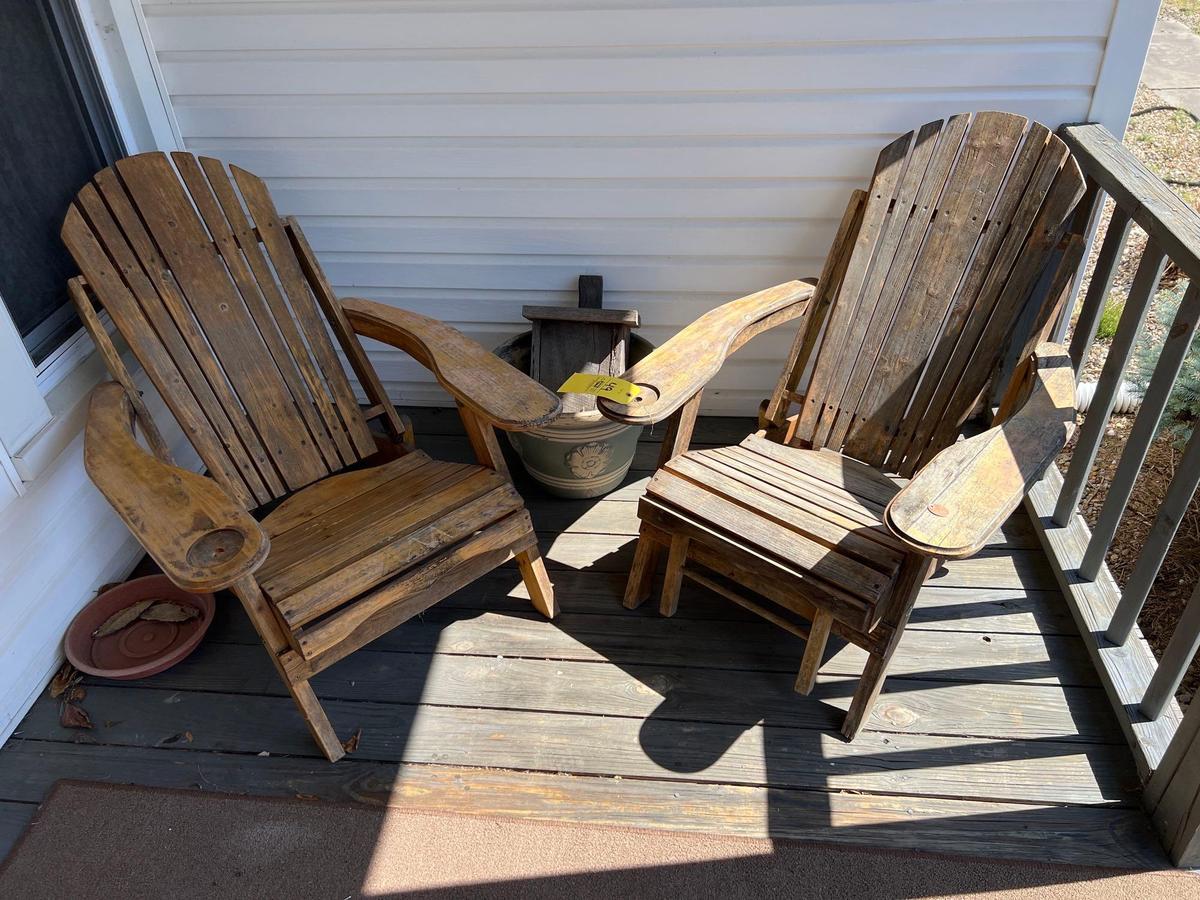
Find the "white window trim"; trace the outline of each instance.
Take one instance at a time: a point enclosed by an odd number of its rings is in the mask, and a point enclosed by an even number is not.
[[[86,417],[86,399],[94,385],[107,376],[89,335],[81,328],[40,365],[34,367],[7,309],[0,303],[0,391],[0,470],[19,495],[65,449],[80,432]],[[182,142],[149,35],[139,0],[75,0],[85,35],[125,147],[130,153],[181,148]]]

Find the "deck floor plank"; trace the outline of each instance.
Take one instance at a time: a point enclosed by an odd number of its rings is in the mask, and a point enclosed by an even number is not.
[[[944,566],[923,592],[872,719],[856,741],[845,744],[835,732],[863,663],[860,650],[832,645],[811,698],[790,690],[803,642],[689,583],[675,619],[662,619],[652,607],[624,611],[619,602],[636,532],[636,506],[662,435],[646,431],[626,484],[601,501],[551,501],[519,475],[564,611],[552,624],[534,614],[514,568],[501,568],[329,670],[313,682],[341,733],[363,728],[359,750],[334,766],[320,759],[245,617],[227,597],[204,644],[193,657],[164,674],[136,683],[85,681],[94,730],[79,733],[59,726],[56,701],[43,696],[0,752],[0,855],[4,852],[55,780],[72,778],[524,816],[969,853],[992,857],[1148,867],[1166,864],[1138,802],[1132,760],[1028,520],[1015,517],[977,558]],[[417,443],[439,459],[471,459],[456,414],[415,409]],[[701,420],[700,443],[730,444],[747,432],[749,419]]]
[[[864,732],[850,745],[831,730],[776,728],[750,721],[730,724],[556,712],[323,700],[337,732],[345,736],[362,729],[356,756],[377,762],[443,764],[574,774],[669,779],[774,787],[1057,804],[1133,806],[1136,801],[1136,775],[1109,746],[1038,740],[1003,740]],[[95,687],[89,690],[91,713],[106,720],[102,739],[109,745],[143,747],[185,742],[192,750],[307,755],[311,740],[289,698]],[[38,704],[22,724],[23,739],[40,741],[64,740],[54,704]]]
[[[59,777],[268,796],[286,796],[458,812],[763,837],[807,839],[855,845],[967,854],[998,858],[1139,868],[1163,868],[1167,862],[1140,810],[1105,807],[1069,807],[865,794],[819,792],[691,782],[573,776],[454,767],[377,763],[348,757],[333,766],[318,758],[198,752],[181,748],[104,747],[58,742],[12,741],[0,752],[0,790],[29,802],[39,802]]]
[[[764,722],[772,727],[835,730],[850,700],[856,681],[851,677],[822,674],[808,699],[795,695],[790,675],[770,672],[739,672],[735,678],[720,670],[649,663],[626,664],[422,653],[383,653],[366,648],[319,675],[313,682],[319,697],[338,700],[522,709],[721,723]],[[959,682],[934,683],[891,677],[867,728],[890,732],[1120,744],[1120,732],[1095,688]],[[138,682],[137,688],[280,696],[286,695],[265,652],[258,645],[207,645],[171,670]]]

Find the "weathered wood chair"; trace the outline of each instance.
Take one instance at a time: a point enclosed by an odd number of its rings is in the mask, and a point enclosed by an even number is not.
[[[934,122],[899,138],[881,152],[868,192],[854,192],[822,273],[814,285],[794,281],[729,303],[701,317],[623,375],[647,390],[640,405],[599,404],[609,418],[637,425],[670,419],[656,473],[639,504],[641,528],[624,604],[634,608],[648,596],[656,557],[669,547],[660,611],[673,614],[684,575],[807,639],[795,690],[811,691],[830,631],[868,651],[868,662],[841,730],[853,739],[874,703],[916,597],[938,560],[971,556],[1008,517],[1069,436],[1074,423],[1074,375],[1064,349],[1037,341],[1083,252],[1080,236],[1062,237],[1085,184],[1064,143],[1044,127],[1016,115],[987,112]],[[760,410],[760,430],[735,447],[688,451],[702,390],[730,353],[765,329],[798,317],[801,324],[776,389]],[[956,436],[1007,356],[1020,361],[992,428],[956,444]],[[911,478],[903,488],[890,474]]]
[[[115,380],[98,387],[92,398],[84,448],[87,471],[143,546],[174,582],[189,591],[233,588],[322,750],[333,761],[344,750],[308,682],[313,675],[515,555],[536,609],[554,616],[554,599],[528,514],[509,479],[493,428],[525,430],[553,420],[561,407],[557,397],[448,326],[420,315],[359,299],[338,301],[294,218],[280,219],[261,179],[233,166],[231,181],[220,161],[179,153],[150,153],[121,160],[78,192],[61,232],[82,273],[68,287]],[[355,333],[400,347],[435,375],[458,405],[479,465],[435,461],[413,447],[409,426],[394,410]],[[212,477],[177,467],[92,304],[101,304],[179,423]],[[360,381],[369,405],[361,409],[329,335],[330,330]],[[145,452],[132,430],[135,420],[154,453]],[[382,423],[382,434],[368,430],[372,418]]]

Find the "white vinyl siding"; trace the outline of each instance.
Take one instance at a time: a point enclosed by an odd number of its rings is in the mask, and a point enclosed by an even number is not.
[[[1115,0],[915,0],[738,4],[695,0],[441,0],[437,2],[192,2],[144,3],[146,27],[183,147],[236,163],[266,178],[282,211],[298,215],[338,292],[372,297],[445,319],[489,345],[519,330],[522,303],[570,303],[579,273],[604,275],[607,306],[641,309],[644,336],[658,343],[720,301],[818,271],[850,189],[865,183],[880,146],[902,131],[949,113],[988,108],[1018,111],[1051,125],[1088,118],[1114,12]],[[706,410],[750,414],[775,380],[787,334],[762,338],[731,359],[706,396]],[[402,402],[445,402],[421,369],[398,352],[370,348],[393,397]]]

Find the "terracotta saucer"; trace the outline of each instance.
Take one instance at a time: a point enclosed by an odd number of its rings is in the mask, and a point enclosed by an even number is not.
[[[211,624],[215,603],[213,594],[194,594],[175,587],[165,575],[154,575],[128,581],[99,595],[79,612],[67,630],[64,640],[66,657],[78,670],[91,675],[118,680],[138,679],[161,672],[188,656],[196,647]],[[112,634],[97,638],[93,633],[115,613],[145,599],[167,600],[191,606],[199,610],[200,616],[184,622],[167,622],[139,620]]]

